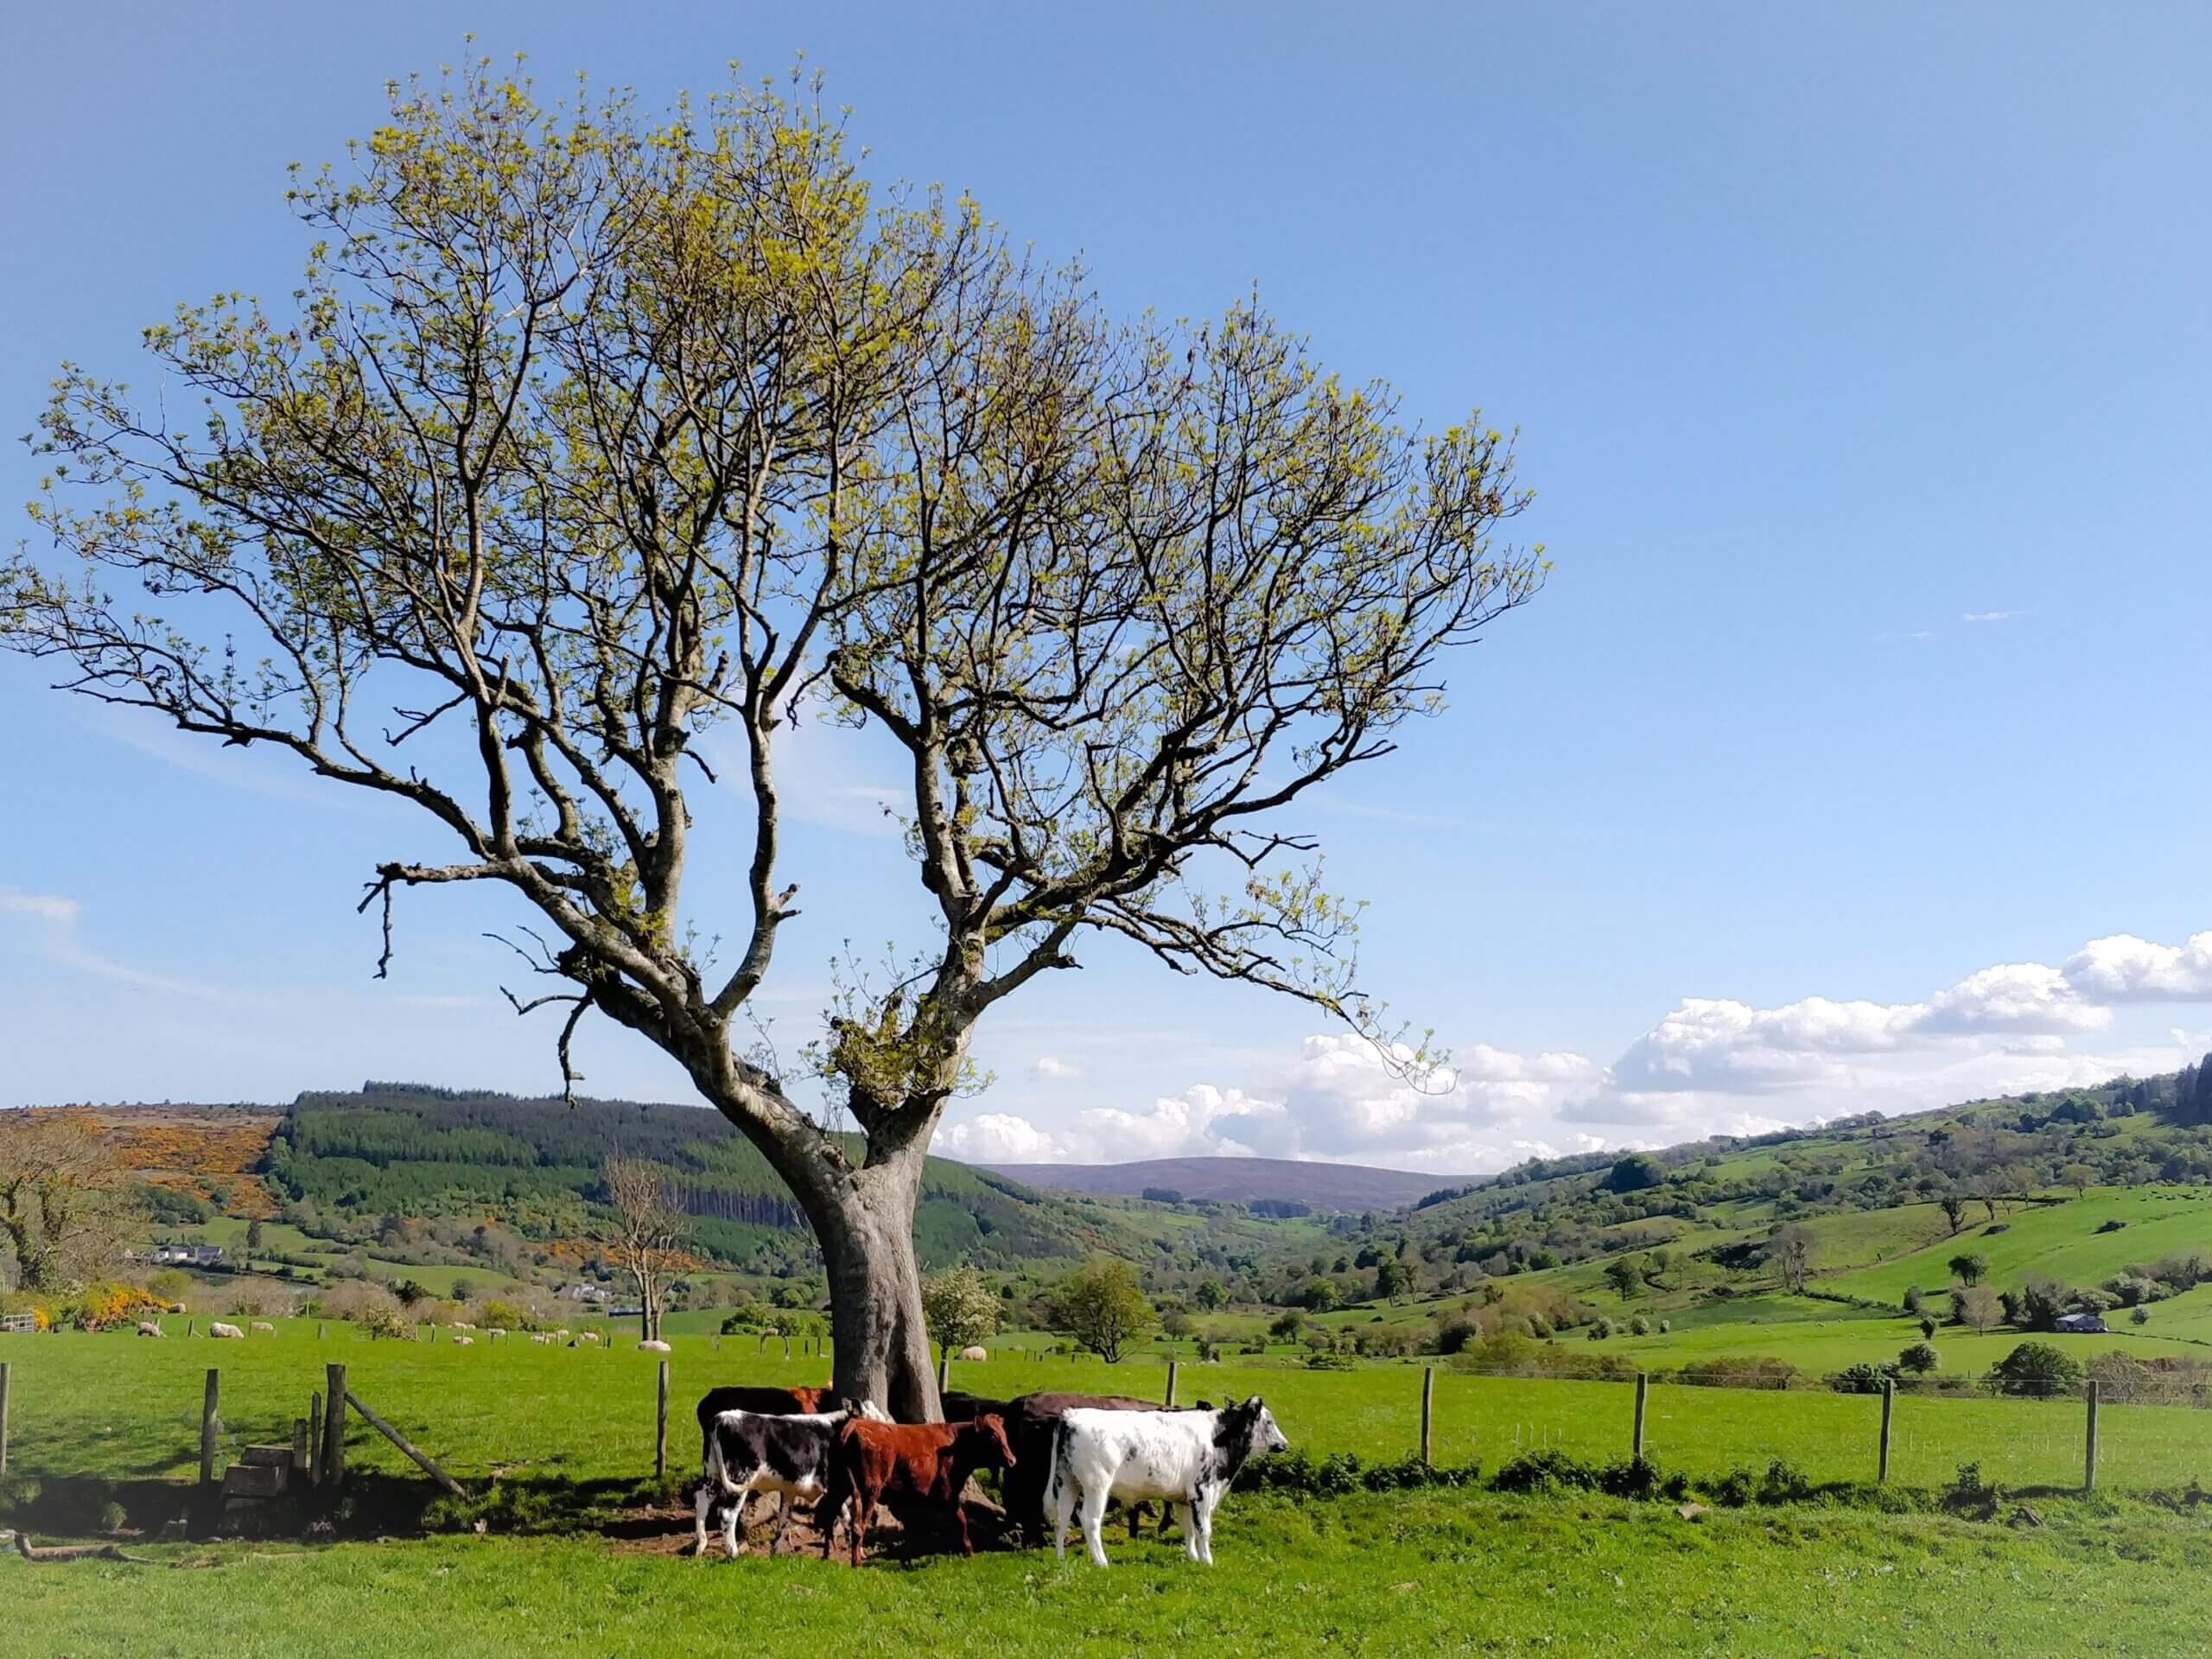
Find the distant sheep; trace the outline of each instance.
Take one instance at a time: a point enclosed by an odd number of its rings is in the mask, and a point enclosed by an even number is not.
[[[555,1343],[557,1339],[552,1332],[532,1332],[530,1338],[532,1343],[537,1344],[548,1344]]]
[[[257,1320],[251,1322],[251,1328],[252,1332],[274,1333],[275,1328],[271,1322]]]
[[[586,1344],[597,1344],[601,1339],[599,1333],[593,1332],[582,1332],[577,1340],[582,1343]]]
[[[970,1345],[959,1351],[957,1357],[961,1362],[977,1362],[988,1360],[989,1357],[988,1349],[981,1345]]]
[[[137,1333],[139,1337],[162,1338],[165,1334],[158,1324],[151,1321],[142,1321],[137,1324]]]
[[[505,1337],[509,1333],[503,1328],[493,1327],[489,1329],[484,1333],[488,1339],[495,1341]]]
[[[474,1338],[468,1335],[464,1334],[456,1336],[454,1339],[454,1345],[473,1345]]]
[[[212,1338],[229,1339],[245,1339],[246,1333],[236,1325],[220,1322],[211,1324],[209,1333]]]
[[[672,1352],[671,1345],[665,1341],[658,1339],[648,1339],[639,1342],[638,1347],[640,1351],[664,1354]]]
[[[474,1324],[462,1321],[455,1321],[453,1325],[454,1330],[463,1332],[474,1332],[477,1328]]]

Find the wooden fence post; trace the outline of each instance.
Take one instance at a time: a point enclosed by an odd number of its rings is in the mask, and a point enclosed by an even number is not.
[[[322,1396],[320,1391],[311,1391],[308,1422],[309,1461],[308,1470],[308,1477],[310,1485],[321,1485],[323,1476],[323,1416]]]
[[[308,1420],[302,1417],[295,1419],[293,1424],[291,1461],[291,1473],[297,1478],[305,1478],[309,1461],[309,1432]]]
[[[211,1367],[206,1374],[200,1434],[200,1482],[204,1486],[213,1483],[219,1429],[219,1370]]]
[[[1164,1400],[1164,1406],[1173,1409],[1176,1404],[1178,1374],[1178,1360],[1172,1356],[1167,1362],[1167,1371]]]
[[[196,1318],[188,1318],[187,1337],[190,1338],[195,1335]]]
[[[347,1392],[340,1395],[340,1401],[359,1412],[367,1424],[383,1435],[455,1497],[467,1498],[468,1494],[454,1478],[358,1397]]]
[[[948,1389],[951,1353],[949,1343],[940,1344],[940,1356],[938,1374],[938,1385],[941,1394]]]
[[[317,1330],[317,1341],[324,1340],[326,1336],[326,1325],[324,1322],[318,1320]]]
[[[2099,1387],[2096,1381],[2091,1379],[2087,1385],[2087,1406],[2084,1491],[2093,1491],[2095,1484],[2098,1440]]]
[[[663,1358],[658,1365],[655,1451],[655,1480],[664,1480],[666,1474],[667,1433],[671,1386],[670,1361]]]
[[[1421,1415],[1421,1459],[1426,1465],[1433,1463],[1433,1421],[1435,1369],[1430,1366],[1424,1368]]]
[[[1632,1439],[1632,1460],[1640,1461],[1643,1459],[1649,1383],[1649,1374],[1640,1372],[1637,1374]]]
[[[0,1361],[0,1475],[5,1475],[8,1465],[9,1416],[9,1404],[11,1364]]]
[[[346,1367],[341,1363],[327,1365],[327,1388],[322,1465],[324,1484],[334,1491],[342,1484],[345,1473],[345,1432],[346,1388]]]
[[[1885,1483],[1889,1476],[1892,1435],[1892,1426],[1895,1391],[1895,1379],[1885,1379],[1883,1386],[1878,1468],[1878,1482]]]

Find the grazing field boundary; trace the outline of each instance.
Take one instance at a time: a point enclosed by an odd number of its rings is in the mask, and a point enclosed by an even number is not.
[[[1929,1394],[1900,1388],[1861,1394],[1490,1376],[1412,1363],[1317,1371],[1185,1362],[1175,1365],[1013,1357],[952,1365],[953,1386],[995,1399],[1048,1387],[1214,1401],[1262,1395],[1297,1451],[1313,1461],[1356,1457],[1366,1465],[1496,1471],[1519,1459],[1551,1453],[1599,1466],[1636,1459],[1707,1485],[1782,1461],[1814,1484],[1950,1489],[1965,1465],[2007,1490],[2173,1492],[2212,1481],[2212,1412],[2132,1402]],[[219,1470],[257,1445],[285,1445],[329,1363],[346,1364],[349,1390],[374,1402],[415,1447],[477,1495],[499,1487],[616,1494],[670,1490],[690,1473],[687,1430],[662,1441],[661,1357],[612,1343],[570,1347],[515,1340],[466,1345],[370,1339],[353,1326],[303,1320],[233,1343],[71,1333],[0,1337],[0,1361],[10,1370],[9,1474],[0,1484],[0,1522],[38,1510],[62,1488],[190,1491],[203,1465]],[[675,1423],[708,1387],[725,1383],[821,1384],[827,1362],[678,1335],[668,1357]],[[354,1419],[344,1466],[377,1484],[408,1483],[436,1492],[406,1455]],[[219,1420],[203,1424],[207,1370],[219,1371]],[[664,1443],[666,1480],[652,1479]]]

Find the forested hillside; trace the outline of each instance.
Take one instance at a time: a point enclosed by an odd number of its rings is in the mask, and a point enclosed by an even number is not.
[[[270,1137],[264,1173],[294,1221],[310,1233],[365,1217],[428,1217],[489,1213],[521,1238],[540,1240],[587,1236],[603,1202],[601,1161],[612,1149],[666,1169],[669,1189],[689,1215],[700,1253],[732,1264],[766,1266],[808,1249],[805,1219],[766,1160],[723,1117],[705,1109],[580,1098],[573,1107],[556,1100],[372,1082],[356,1093],[302,1094]],[[916,1230],[927,1261],[973,1261],[992,1267],[1082,1254],[1097,1230],[1014,1181],[945,1160],[929,1160]]]

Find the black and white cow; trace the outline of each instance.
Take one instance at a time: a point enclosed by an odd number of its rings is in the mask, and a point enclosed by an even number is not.
[[[719,1508],[723,1513],[723,1541],[727,1556],[736,1559],[746,1505],[754,1492],[779,1492],[782,1501],[779,1524],[769,1549],[772,1557],[780,1549],[798,1503],[817,1503],[827,1490],[839,1430],[853,1414],[848,1411],[798,1414],[768,1414],[731,1409],[717,1414],[706,1427],[702,1478],[696,1493],[696,1554],[706,1554],[709,1519]]]
[[[1190,1560],[1211,1564],[1211,1529],[1214,1510],[1249,1457],[1287,1449],[1287,1440],[1258,1395],[1219,1411],[1109,1411],[1072,1408],[1061,1415],[1055,1435],[1047,1503],[1053,1515],[1055,1554],[1064,1557],[1068,1522],[1080,1498],[1082,1530],[1091,1560],[1101,1567],[1108,1565],[1100,1529],[1109,1501],[1161,1500],[1178,1507]]]

